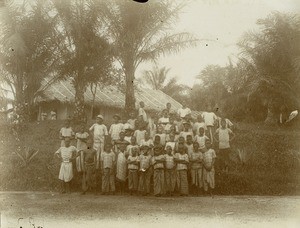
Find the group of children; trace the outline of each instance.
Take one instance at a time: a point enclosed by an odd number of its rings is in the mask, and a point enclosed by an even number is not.
[[[114,115],[114,123],[107,129],[102,115],[96,116],[96,123],[89,128],[89,133],[85,131],[85,126],[81,127],[80,131],[75,134],[70,126],[70,120],[66,121],[66,125],[60,130],[61,147],[56,153],[62,160],[59,177],[62,182],[62,192],[70,192],[69,184],[73,177],[73,162],[77,173],[81,173],[83,195],[88,191],[96,191],[96,183],[101,182],[102,194],[115,194],[116,190],[122,194],[127,190],[131,194],[149,195],[152,191],[155,196],[179,194],[185,196],[189,194],[199,194],[203,189],[205,193],[211,194],[215,186],[215,172],[214,168],[216,153],[212,146],[215,139],[219,144],[219,153],[222,163],[222,169],[228,172],[228,166],[230,147],[229,141],[233,139],[234,135],[231,129],[232,123],[227,119],[219,118],[213,113],[205,113],[197,116],[197,120],[193,122],[191,116],[191,110],[184,106],[175,113],[172,113],[170,104],[158,115],[149,116],[144,109],[144,103],[141,102],[137,117],[133,111],[127,121],[122,122],[119,115]],[[77,141],[77,148],[69,143],[74,137]],[[215,124],[219,125],[218,129],[214,131]]]

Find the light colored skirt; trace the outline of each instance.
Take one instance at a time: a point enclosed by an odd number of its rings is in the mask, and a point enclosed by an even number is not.
[[[188,183],[187,174],[187,170],[177,170],[177,184],[180,194],[187,195],[188,195]]]
[[[203,169],[203,178],[204,190],[206,191],[208,190],[208,186],[213,189],[215,188],[215,173],[214,168],[212,168],[211,171],[207,171],[204,167]]]
[[[127,169],[127,164],[125,159],[125,157],[123,161],[123,159],[118,159],[117,164],[116,176],[118,180],[122,181],[126,181]]]
[[[79,151],[80,155],[77,157],[76,158],[76,168],[78,172],[83,172],[84,170],[84,166],[83,155],[83,151]]]
[[[73,171],[72,162],[62,162],[61,165],[59,175],[59,179],[65,182],[68,182],[72,180],[73,176]]]
[[[202,166],[201,168],[193,169],[190,170],[191,177],[192,181],[192,185],[194,185],[198,187],[198,188],[202,188],[203,186],[202,170]]]

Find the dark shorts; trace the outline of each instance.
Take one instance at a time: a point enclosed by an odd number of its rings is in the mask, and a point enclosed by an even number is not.
[[[229,155],[231,151],[230,148],[225,148],[227,149],[219,149],[219,151],[218,155],[221,161],[226,162],[228,163],[229,161]]]

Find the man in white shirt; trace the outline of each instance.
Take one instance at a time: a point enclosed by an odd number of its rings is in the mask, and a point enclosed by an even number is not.
[[[218,119],[218,118],[215,114],[215,113],[211,111],[209,112],[205,112],[202,114],[204,119],[204,121],[206,125],[208,132],[211,142],[212,144],[213,142],[213,131],[215,124],[215,123]]]
[[[184,104],[183,102],[182,108],[178,109],[177,113],[180,117],[182,119],[191,114],[191,110],[187,107],[186,106],[185,102]]]
[[[91,126],[89,130],[92,132],[94,140],[93,148],[97,151],[97,158],[96,169],[100,168],[99,167],[100,155],[104,150],[105,139],[108,135],[107,127],[103,124],[103,117],[102,115],[98,115],[96,119],[96,123]]]

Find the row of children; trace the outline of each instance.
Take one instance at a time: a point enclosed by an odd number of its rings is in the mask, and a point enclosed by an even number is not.
[[[127,159],[136,151],[138,156],[142,155],[142,148],[151,148],[146,152],[153,158],[155,155],[154,148],[160,148],[164,151],[170,150],[172,155],[180,154],[179,145],[183,145],[185,153],[192,163],[191,156],[197,143],[199,150],[205,150],[205,141],[214,139],[219,142],[219,152],[223,164],[223,168],[227,170],[227,165],[229,158],[230,147],[229,143],[234,137],[233,133],[230,129],[232,123],[227,119],[216,119],[214,113],[204,113],[204,118],[207,120],[213,119],[213,124],[218,120],[221,127],[216,130],[214,138],[212,134],[213,125],[207,125],[203,120],[203,118],[200,114],[197,118],[197,121],[193,123],[190,119],[190,110],[186,107],[177,111],[181,121],[174,122],[174,115],[170,115],[170,107],[167,103],[167,109],[163,110],[162,115],[156,123],[151,123],[151,116],[149,119],[146,113],[143,109],[143,104],[141,102],[137,121],[132,113],[130,118],[125,124],[120,122],[120,117],[114,114],[114,122],[110,127],[109,132],[103,122],[103,115],[98,115],[96,119],[96,123],[91,126],[90,131],[93,137],[93,145],[87,145],[87,140],[90,134],[85,132],[83,126],[80,132],[74,134],[69,121],[66,122],[66,126],[60,130],[60,134],[62,141],[61,146],[65,148],[65,139],[75,137],[77,140],[77,151],[81,151],[76,159],[76,167],[78,172],[82,172],[88,176],[85,166],[87,164],[92,166],[93,162],[86,161],[84,152],[87,148],[95,150],[95,169],[102,169],[102,174],[104,174],[103,164],[100,163],[103,156],[106,155],[104,148],[105,141],[107,145],[112,144],[112,151],[116,158],[116,164],[122,160],[124,168],[119,170],[119,178],[117,175],[117,180],[124,180],[124,175],[120,179],[120,173],[126,174]],[[120,185],[120,189],[123,189],[122,182],[119,181]],[[84,182],[90,178],[83,178]],[[126,159],[119,159],[119,155],[124,158]],[[130,163],[130,168],[135,165]],[[107,183],[104,179],[102,183]]]
[[[212,190],[215,186],[214,173],[214,164],[216,156],[215,152],[211,147],[210,141],[206,140],[204,148],[200,149],[197,141],[192,144],[192,150],[189,154],[184,143],[179,143],[174,154],[171,146],[162,147],[160,144],[153,147],[144,145],[139,148],[134,146],[127,155],[126,150],[127,144],[119,144],[117,152],[114,152],[111,144],[107,143],[103,151],[100,156],[100,167],[97,171],[96,164],[97,151],[92,148],[92,140],[87,140],[87,149],[79,151],[75,147],[70,145],[70,138],[65,137],[65,145],[54,153],[62,160],[59,177],[62,182],[62,193],[66,192],[70,192],[70,182],[73,178],[73,162],[79,158],[82,159],[81,167],[83,172],[82,181],[83,195],[86,191],[96,191],[96,171],[99,172],[102,180],[102,194],[114,194],[116,189],[116,183],[121,194],[125,192],[126,185],[131,194],[137,194],[148,195],[152,192],[150,183],[153,183],[153,192],[155,196],[169,195],[173,195],[176,189],[180,195],[185,196],[189,194],[189,187],[191,192],[198,195],[203,187],[205,192],[212,194]]]

